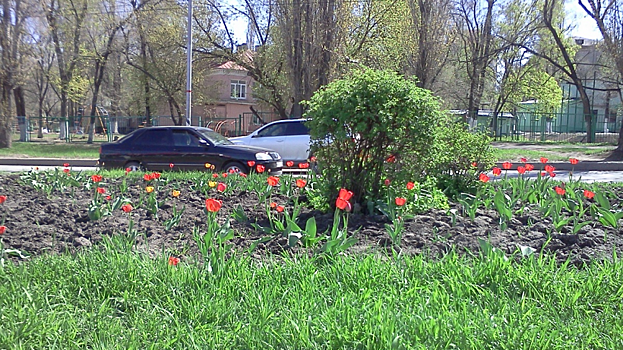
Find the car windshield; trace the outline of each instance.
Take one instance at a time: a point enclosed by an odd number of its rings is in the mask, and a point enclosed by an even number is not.
[[[232,145],[233,143],[225,137],[220,134],[209,129],[198,129],[199,132],[212,143],[215,145]]]

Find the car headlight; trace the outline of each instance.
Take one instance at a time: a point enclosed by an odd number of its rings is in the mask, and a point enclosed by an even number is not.
[[[256,153],[255,156],[257,160],[264,161],[271,161],[272,159],[272,157],[267,153]]]

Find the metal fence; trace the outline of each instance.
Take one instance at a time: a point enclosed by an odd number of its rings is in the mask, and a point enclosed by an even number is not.
[[[91,123],[91,116],[74,116],[69,118],[51,117],[17,117],[12,125],[13,139],[17,141],[29,142],[40,141],[61,140],[67,142],[85,142],[89,139],[87,134]],[[209,127],[227,137],[246,135],[263,125],[278,118],[275,113],[262,113],[259,118],[251,113],[244,113],[237,117],[225,118],[215,118],[196,116],[192,117],[191,125]],[[96,116],[94,124],[95,130],[93,142],[110,142],[120,135],[124,135],[136,129],[148,125],[146,116]],[[174,120],[169,116],[157,116],[151,118],[151,125],[156,126],[175,125]]]
[[[549,141],[572,142],[586,142],[587,138],[586,123],[582,114],[568,113],[547,113],[517,112],[510,117],[498,118],[497,130],[493,133],[493,118],[489,116],[479,116],[476,123],[472,120],[470,124],[472,130],[484,131],[488,132],[497,139],[515,141]],[[593,142],[604,143],[616,143],[623,118],[596,113],[591,116]]]

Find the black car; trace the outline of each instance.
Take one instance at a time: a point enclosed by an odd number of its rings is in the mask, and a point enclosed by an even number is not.
[[[257,170],[259,164],[264,167],[264,171],[272,175],[281,175],[283,164],[281,157],[277,152],[257,147],[236,145],[223,136],[208,128],[189,126],[168,126],[166,127],[150,127],[138,129],[114,142],[103,144],[100,149],[99,167],[106,169],[119,168],[123,169],[156,171],[169,170],[172,163],[174,170],[205,170],[213,165],[215,170],[228,172],[232,171],[247,173],[251,170]]]

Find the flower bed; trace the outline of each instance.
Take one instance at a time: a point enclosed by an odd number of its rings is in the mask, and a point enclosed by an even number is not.
[[[403,184],[388,181],[387,200],[379,202],[374,215],[360,214],[347,189],[339,191],[332,203],[338,207],[335,211],[323,212],[312,208],[317,180],[312,176],[299,178],[284,176],[279,178],[256,174],[167,173],[125,174],[101,173],[96,175],[72,172],[69,166],[50,172],[33,171],[23,175],[4,175],[0,177],[0,194],[7,197],[0,206],[3,213],[2,236],[4,248],[24,255],[71,251],[96,244],[112,234],[128,237],[128,243],[157,255],[163,253],[182,260],[192,260],[220,247],[225,252],[234,249],[258,255],[283,252],[317,254],[394,250],[403,254],[424,254],[440,256],[451,250],[476,252],[483,247],[494,247],[508,254],[550,252],[560,261],[578,263],[620,255],[623,242],[621,227],[623,188],[581,183],[572,179],[556,182],[555,171],[544,162],[539,167],[546,171],[535,180],[504,178],[509,169],[494,169],[490,175],[480,174],[481,185],[475,194],[465,195],[449,205],[449,209],[432,209],[420,212],[409,205],[426,197],[430,193],[411,182]],[[519,168],[519,172],[540,171],[526,163]]]

